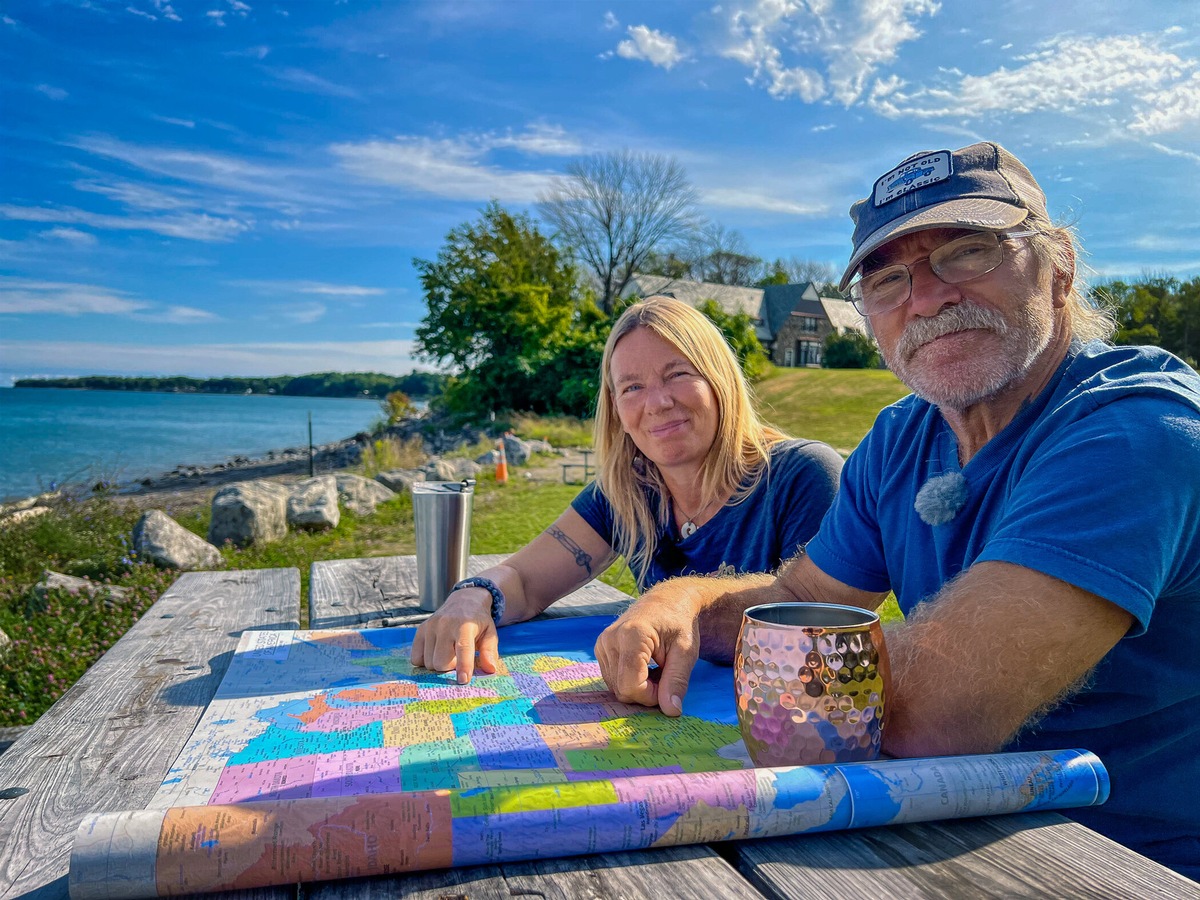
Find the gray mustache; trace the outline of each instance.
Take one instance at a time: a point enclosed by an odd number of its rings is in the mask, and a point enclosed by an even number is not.
[[[923,345],[941,336],[965,330],[980,329],[992,330],[1002,335],[1008,331],[1008,324],[998,312],[968,303],[961,303],[947,309],[935,317],[915,320],[906,328],[898,344],[897,351],[900,358],[907,360]]]

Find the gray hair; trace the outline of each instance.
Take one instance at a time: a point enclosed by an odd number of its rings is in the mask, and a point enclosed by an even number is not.
[[[1067,300],[1068,321],[1072,337],[1083,341],[1096,340],[1109,341],[1118,328],[1111,307],[1099,305],[1088,297],[1086,283],[1080,274],[1082,249],[1074,227],[1070,225],[1056,226],[1034,210],[1020,226],[1036,232],[1029,241],[1040,261],[1051,266],[1055,272],[1070,277],[1070,285]]]

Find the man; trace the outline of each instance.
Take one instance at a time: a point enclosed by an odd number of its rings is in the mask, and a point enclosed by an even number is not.
[[[1096,752],[1110,771],[1113,791],[1107,804],[1071,813],[1077,820],[1200,881],[1200,607],[1200,377],[1182,361],[1156,348],[1110,347],[1111,321],[1086,301],[1074,285],[1075,249],[1069,233],[1050,224],[1043,192],[1025,166],[1000,146],[981,142],[960,150],[918,153],[878,179],[870,196],[853,205],[853,252],[841,283],[870,322],[889,367],[915,392],[882,412],[843,470],[841,491],[805,553],[773,576],[672,579],[649,592],[599,638],[596,653],[606,680],[619,698],[678,714],[696,656],[731,661],[744,608],[757,603],[802,600],[875,607],[892,590],[907,618],[885,636],[893,673],[883,750],[904,757],[1017,750],[1083,748]]]

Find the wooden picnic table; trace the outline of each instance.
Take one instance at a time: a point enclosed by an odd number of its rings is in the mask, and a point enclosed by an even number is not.
[[[419,900],[451,900],[534,895],[551,898],[817,898],[1114,897],[1200,897],[1199,885],[1055,813],[1037,813],[876,828],[805,836],[442,870],[392,878],[364,879],[243,892],[246,900],[369,898],[401,895]],[[0,900],[66,898],[68,861],[74,831],[85,813],[145,808],[217,690],[243,630],[296,629],[300,623],[299,573],[294,569],[185,573],[115,645],[0,758]],[[419,621],[413,556],[318,562],[312,568],[309,626],[322,628]],[[616,614],[630,598],[595,582],[551,608],[555,614]],[[502,557],[472,557],[470,570],[476,573]]]

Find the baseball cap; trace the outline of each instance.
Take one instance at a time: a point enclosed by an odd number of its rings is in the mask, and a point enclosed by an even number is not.
[[[849,214],[855,224],[852,255],[838,287],[844,291],[861,263],[870,253],[890,240],[917,231],[939,227],[954,227],[996,232],[1021,224],[1033,211],[1048,221],[1045,195],[1026,166],[997,143],[981,142],[956,150],[923,151],[909,157],[878,179],[870,196],[853,203]]]

